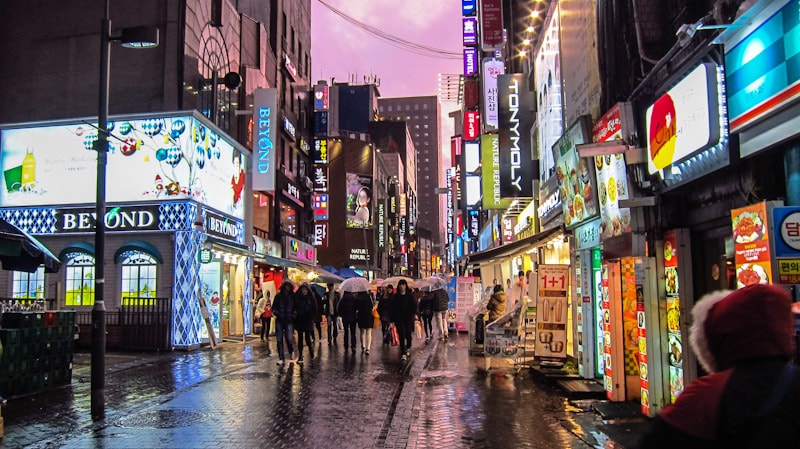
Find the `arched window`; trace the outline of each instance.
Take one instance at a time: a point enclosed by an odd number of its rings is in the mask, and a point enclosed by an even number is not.
[[[120,258],[121,264],[121,293],[122,305],[126,305],[131,303],[130,298],[154,298],[156,294],[157,264],[158,262],[155,257],[145,252],[137,250],[127,250],[122,253]]]
[[[44,299],[44,266],[39,266],[36,271],[32,273],[16,271],[13,272],[12,293],[13,298]]]
[[[66,277],[65,306],[85,306],[94,304],[95,296],[95,288],[94,284],[95,280],[95,258],[92,256],[83,252],[67,252],[63,257],[66,261],[66,268],[65,273]]]

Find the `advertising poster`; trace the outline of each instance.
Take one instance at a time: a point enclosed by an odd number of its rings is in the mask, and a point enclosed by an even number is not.
[[[200,289],[207,306],[212,327],[218,342],[220,338],[221,305],[222,300],[221,269],[221,263],[217,261],[213,261],[205,264],[200,264],[200,273],[199,273],[201,285]],[[209,335],[206,326],[201,326],[200,337],[203,340],[209,340]]]
[[[349,228],[367,228],[372,226],[372,176],[351,173],[346,173],[346,226]]]
[[[629,199],[629,189],[627,179],[627,171],[624,156],[621,154],[594,156],[601,220],[601,239],[632,232],[631,215],[630,208],[619,208],[619,200]],[[593,124],[592,136],[594,142],[607,142],[623,138],[621,103],[617,104]]]
[[[568,228],[577,226],[599,215],[594,161],[590,158],[580,158],[575,145],[588,142],[589,136],[588,117],[584,116],[573,124],[561,138],[556,143],[558,157],[556,171],[565,223]]]
[[[538,276],[536,342],[535,351],[536,359],[562,362],[566,359],[568,298],[569,276],[569,265],[539,265]]]
[[[453,328],[454,324],[456,320],[457,308],[457,299],[458,279],[461,279],[451,275],[447,284],[446,288],[448,295],[449,299],[448,303],[447,318],[448,328]]]
[[[772,282],[772,277],[769,232],[767,224],[767,206],[765,201],[756,204],[737,209],[731,211],[736,269],[736,284],[738,288],[753,284],[766,284]]]
[[[680,325],[681,318],[680,309],[680,283],[678,277],[679,256],[675,231],[667,231],[664,236],[663,263],[665,270],[665,291],[667,310],[666,316],[667,320],[667,326],[668,346],[667,350],[669,366],[670,398],[670,403],[674,403],[684,388],[684,377],[682,361],[683,352]]]
[[[196,201],[239,219],[244,219],[243,196],[247,157],[193,116],[181,116],[119,121],[109,123],[110,134],[107,170],[107,203],[188,199]],[[96,199],[96,154],[94,147],[97,136],[97,129],[88,123],[2,130],[0,137],[0,163],[4,180],[0,188],[0,205],[6,207],[94,203]]]
[[[475,283],[476,277],[457,277],[456,305],[456,315],[454,323],[455,330],[459,332],[468,332],[468,327],[467,316],[469,311],[476,302],[480,301],[480,284]]]
[[[540,182],[543,183],[555,173],[555,160],[554,147],[564,128],[562,116],[562,77],[561,73],[559,32],[560,26],[559,15],[555,14],[550,19],[543,32],[542,43],[538,56],[534,61],[534,87],[537,94],[536,107],[536,120],[539,130],[537,147],[540,153],[538,158],[540,165]]]
[[[612,394],[614,390],[614,375],[612,361],[612,350],[611,335],[612,329],[611,310],[609,286],[609,269],[608,264],[603,263],[601,271],[602,311],[603,358],[603,369],[604,389],[606,390],[608,399],[612,399]]]

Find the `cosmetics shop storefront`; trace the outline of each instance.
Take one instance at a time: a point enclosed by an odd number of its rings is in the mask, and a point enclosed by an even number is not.
[[[97,132],[83,121],[0,128],[0,167],[5,175],[0,190],[0,216],[32,234],[60,258],[63,264],[59,273],[0,272],[0,295],[51,299],[58,308],[70,308],[89,318],[95,299],[95,259],[100,256],[105,263],[104,293],[108,327],[107,346],[132,347],[125,342],[126,335],[146,335],[157,340],[146,345],[152,349],[195,348],[210,340],[211,331],[217,340],[251,332],[250,305],[250,275],[252,261],[245,240],[245,202],[253,197],[246,192],[249,152],[224,134],[197,113],[183,112],[138,118],[112,118],[107,170],[105,254],[96,254],[94,236],[96,185],[96,153],[91,150]],[[152,311],[150,322],[128,323],[123,312],[135,309]],[[158,327],[156,334],[143,331],[147,326]],[[203,306],[207,307],[208,324],[204,319]]]

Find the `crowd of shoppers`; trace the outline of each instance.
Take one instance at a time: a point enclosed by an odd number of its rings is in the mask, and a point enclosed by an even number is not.
[[[363,354],[369,354],[372,346],[372,333],[374,328],[380,326],[383,346],[392,344],[392,333],[396,331],[401,361],[408,358],[417,325],[418,338],[424,336],[426,342],[434,338],[434,318],[440,339],[446,339],[448,334],[446,313],[449,299],[446,291],[442,289],[426,292],[411,289],[406,280],[398,280],[396,291],[391,285],[377,288],[377,292],[338,292],[332,284],[327,284],[327,289],[319,294],[306,282],[296,287],[291,281],[284,281],[271,302],[268,291],[266,297],[258,286],[255,291],[256,317],[261,320],[261,341],[268,341],[270,332],[270,326],[274,317],[274,329],[278,351],[278,364],[284,364],[287,359],[303,363],[305,347],[311,359],[315,357],[314,344],[317,336],[322,339],[322,323],[324,318],[327,324],[327,340],[329,346],[337,347],[339,332],[343,333],[343,348],[355,354],[357,339]],[[295,341],[298,350],[295,354]]]

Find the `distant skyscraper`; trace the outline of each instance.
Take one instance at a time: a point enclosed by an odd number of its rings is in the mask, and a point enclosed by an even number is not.
[[[440,125],[440,105],[437,96],[421,96],[417,97],[378,98],[379,114],[384,120],[405,121],[417,152],[417,190],[419,201],[419,226],[431,231],[437,254],[440,250],[444,239],[445,227],[443,219],[440,215],[441,211],[440,203],[444,198],[436,193],[436,188],[444,184],[439,179],[441,170],[442,148]]]

